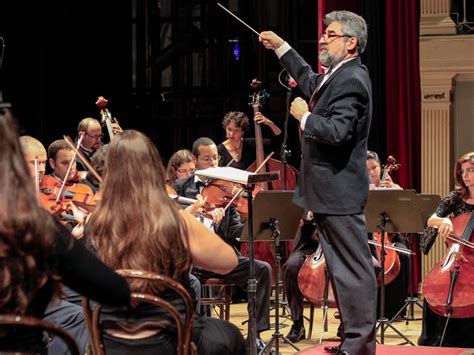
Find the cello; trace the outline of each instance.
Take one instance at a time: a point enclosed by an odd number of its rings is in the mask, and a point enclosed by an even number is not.
[[[384,268],[384,284],[387,285],[396,279],[401,269],[401,264],[399,254],[396,250],[395,244],[392,240],[392,234],[386,233],[385,231],[383,241],[384,241],[385,261],[383,266]],[[387,164],[383,168],[380,181],[384,181],[390,174],[401,166],[393,156],[389,155],[387,159]],[[382,240],[380,232],[374,232],[372,235],[375,242],[378,260],[381,260],[382,249],[381,244]],[[378,287],[380,282],[378,279]]]
[[[472,242],[474,238],[474,213],[467,212],[456,217],[452,220],[453,230],[450,237],[445,241],[448,246],[448,250],[442,261],[438,262],[425,277],[423,284],[423,294],[430,308],[439,315],[451,318],[467,318],[474,317],[474,276],[473,272],[474,258],[474,246]]]

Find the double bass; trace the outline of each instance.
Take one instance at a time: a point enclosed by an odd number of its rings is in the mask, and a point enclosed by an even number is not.
[[[449,238],[446,239],[448,250],[442,261],[438,262],[425,277],[423,284],[423,295],[431,309],[439,315],[447,317],[458,318],[469,318],[474,317],[474,243],[474,213],[467,212],[456,217],[452,220],[453,230]]]
[[[254,120],[256,155],[256,161],[246,170],[254,172],[258,169],[259,174],[272,171],[280,171],[280,180],[273,181],[269,183],[262,183],[257,185],[259,190],[294,190],[296,187],[298,170],[290,165],[284,164],[280,161],[272,158],[265,159],[264,147],[261,128],[261,125]],[[252,107],[254,115],[259,112],[264,102],[268,95],[265,90],[261,90],[261,80],[253,79],[250,85],[253,89],[253,93],[250,97],[251,99],[249,105]],[[273,247],[271,242],[256,242],[254,246],[254,254],[255,258],[263,261],[267,261],[270,265],[274,265]],[[242,255],[248,256],[248,243],[243,243],[241,246]],[[292,250],[292,242],[285,242],[287,250]]]

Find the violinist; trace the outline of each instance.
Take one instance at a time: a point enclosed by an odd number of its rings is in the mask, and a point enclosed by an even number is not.
[[[230,167],[246,170],[256,159],[256,147],[254,138],[242,138],[249,127],[249,118],[245,113],[238,111],[230,111],[223,117],[222,124],[226,134],[226,140],[217,146],[220,157],[219,165],[226,166],[230,163]],[[281,135],[281,130],[269,119],[259,112],[254,115],[254,119],[257,123],[265,125],[271,129],[272,133],[276,136]],[[270,148],[270,140],[264,140],[265,148]]]
[[[393,281],[385,285],[385,316],[390,319],[397,314],[399,310],[403,307],[405,299],[407,295],[408,269],[409,256],[404,254],[398,253],[400,264],[400,272]],[[375,151],[368,150],[366,163],[370,181],[369,190],[394,189],[402,189],[398,184],[394,183],[390,175],[382,166],[379,156]],[[391,234],[386,237],[391,239],[384,242],[394,243],[394,246],[405,249],[407,248],[405,241],[401,238],[400,234]],[[379,262],[376,247],[370,244],[371,251],[373,255]],[[376,267],[377,272],[381,272],[379,264]],[[373,239],[373,235],[369,234],[369,239]],[[377,311],[379,315],[380,308],[378,304]],[[396,251],[388,251],[391,253],[397,253]],[[380,297],[378,297],[378,302],[380,302]],[[380,296],[380,287],[379,289],[379,296]],[[404,317],[404,314],[399,315]]]
[[[47,155],[46,150],[42,143],[34,137],[28,136],[21,136],[19,139],[21,147],[31,175],[34,180],[39,185],[40,185],[46,170]]]
[[[191,292],[189,277],[191,263],[216,273],[227,273],[237,265],[237,257],[232,248],[187,213],[179,210],[167,195],[165,184],[165,172],[158,150],[148,137],[136,130],[127,130],[112,139],[108,151],[101,188],[102,200],[90,218],[86,239],[101,260],[114,269],[132,268],[156,272],[170,277],[179,282]],[[170,321],[170,316],[159,307],[139,306],[135,309],[104,308],[101,319],[123,320],[135,330],[129,331],[118,328],[108,330],[104,335],[104,346],[107,354],[176,354],[176,329]],[[200,354],[241,354],[245,352],[244,341],[237,327],[223,320],[207,317],[194,317],[191,337]],[[147,282],[132,282],[131,287],[134,292],[156,293],[174,306],[181,316],[184,311],[182,300],[173,292],[163,292],[159,287]],[[159,328],[153,325],[134,327],[144,321],[158,318],[162,324]]]
[[[2,199],[0,199],[0,223],[2,227],[0,234],[0,248],[4,254],[0,259],[1,267],[0,280],[7,281],[0,284],[0,312],[4,314],[11,313],[32,315],[53,323],[65,329],[75,340],[81,353],[85,353],[89,338],[85,325],[81,307],[58,299],[59,281],[74,288],[79,292],[100,302],[104,302],[118,306],[125,306],[130,300],[130,292],[126,281],[104,265],[71,237],[67,230],[56,222],[49,214],[39,207],[36,199],[34,182],[38,178],[26,161],[35,160],[45,160],[45,149],[39,141],[29,135],[18,139],[16,122],[11,114],[0,111],[0,158],[1,170],[6,173],[0,175],[0,186]],[[55,336],[49,342],[46,350],[42,331],[17,329],[13,332],[4,328],[0,333],[0,352],[11,350],[13,346],[21,352],[48,354],[68,354],[67,346]]]
[[[249,259],[242,256],[235,246],[243,228],[240,216],[234,206],[232,206],[226,210],[224,215],[220,222],[215,224],[214,228],[216,232],[225,242],[234,247],[238,255],[238,266],[231,272],[225,275],[218,275],[194,269],[194,272],[199,276],[206,278],[218,277],[244,288],[247,286],[249,271]],[[264,331],[269,329],[270,298],[271,290],[271,268],[269,264],[263,261],[255,260],[254,264],[255,268],[255,277],[257,281],[256,319],[258,336],[256,347],[261,350],[266,345],[260,337],[260,332]],[[218,151],[214,142],[210,138],[202,137],[193,142],[192,150],[196,163],[196,168],[199,170],[217,166],[218,158]],[[174,187],[179,196],[194,198],[205,188],[205,182],[201,181],[198,176],[194,174],[187,178],[182,180],[177,180]]]
[[[453,226],[452,219],[466,213],[470,213],[474,212],[474,152],[470,152],[463,155],[457,160],[454,171],[454,176],[455,190],[451,191],[444,197],[434,213],[427,221],[428,229],[424,236],[430,240],[424,240],[423,253],[428,253],[437,235],[447,237],[453,230]],[[474,318],[450,318],[443,341],[441,346],[470,348],[474,348]],[[424,301],[422,330],[418,343],[419,345],[434,346],[440,346],[440,342],[445,324],[446,324],[446,318],[435,313],[430,308],[426,301]]]
[[[193,175],[196,169],[195,164],[195,159],[193,155],[190,151],[186,149],[182,149],[174,153],[168,161],[166,173],[167,173],[167,184],[173,187],[177,179],[178,180],[187,178],[191,175]]]
[[[77,173],[76,166],[74,159],[74,152],[64,139],[53,141],[48,147],[48,161],[51,168],[53,170],[51,174],[43,177],[40,189],[42,193],[48,197],[44,202],[43,207],[48,207],[49,203],[57,201],[61,203],[63,208],[64,199],[57,196],[61,189],[64,180],[66,180],[65,185],[62,191],[62,197],[66,199],[82,202],[85,204],[92,200],[94,194],[91,188],[84,184],[79,183],[80,178]],[[77,226],[79,228],[73,231],[73,236],[82,237],[82,226],[86,216],[89,211],[69,203],[62,216],[65,217],[72,215],[72,218],[63,220],[71,230]]]

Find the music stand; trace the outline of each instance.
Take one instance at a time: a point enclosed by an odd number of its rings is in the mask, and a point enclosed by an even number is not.
[[[406,300],[405,298],[405,303],[399,311],[393,317],[390,322],[392,322],[406,310],[409,312],[404,318],[408,326],[409,321],[415,321],[423,319],[421,318],[414,318],[414,304],[423,309],[423,306],[419,303],[418,292],[413,292],[412,265],[412,256],[409,256],[408,263],[408,292]],[[426,194],[418,194],[418,201],[420,209],[422,222],[425,224],[427,220],[435,211],[441,200],[440,195]],[[408,234],[407,238],[407,242],[411,247],[412,241],[411,234]]]
[[[414,346],[416,345],[392,325],[385,316],[385,287],[384,283],[385,253],[384,242],[385,232],[392,233],[418,233],[423,230],[420,207],[419,208],[418,197],[414,191],[410,190],[395,190],[383,191],[379,190],[377,191],[369,191],[368,199],[365,210],[368,232],[372,233],[378,231],[381,235],[381,266],[382,270],[381,275],[380,298],[380,317],[377,322],[376,333],[379,327],[381,331],[381,336],[380,343],[384,345],[384,336],[385,330],[389,327],[406,341],[402,344],[408,343]]]
[[[230,167],[212,167],[202,170],[197,170],[195,174],[206,178],[217,179],[234,182],[243,185],[247,197],[248,205],[248,218],[246,222],[248,226],[249,256],[249,276],[247,292],[248,296],[249,321],[248,326],[248,337],[251,355],[256,355],[257,335],[255,314],[256,292],[257,283],[255,277],[253,239],[253,196],[252,194],[255,184],[266,182],[275,181],[280,179],[280,175],[279,171],[268,172],[264,173],[254,173]]]
[[[250,243],[249,233],[252,232],[254,241],[265,241],[274,240],[275,278],[275,330],[270,341],[266,345],[260,354],[265,354],[275,343],[275,354],[279,354],[279,339],[282,338],[296,350],[300,350],[279,331],[279,275],[280,263],[279,244],[280,240],[292,240],[302,215],[303,215],[304,209],[292,203],[293,191],[262,191],[257,194],[253,202],[254,206],[252,229],[244,227],[240,240],[249,240],[249,249]],[[248,219],[246,223],[250,222]]]

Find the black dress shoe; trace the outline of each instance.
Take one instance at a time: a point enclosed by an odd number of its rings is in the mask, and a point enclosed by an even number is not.
[[[290,330],[290,331],[286,337],[290,342],[295,343],[299,342],[300,340],[304,340],[305,338],[305,328],[302,326],[297,326],[294,324],[293,324]]]
[[[324,348],[324,352],[325,351],[329,353],[335,353],[339,354],[340,346],[325,346]]]

